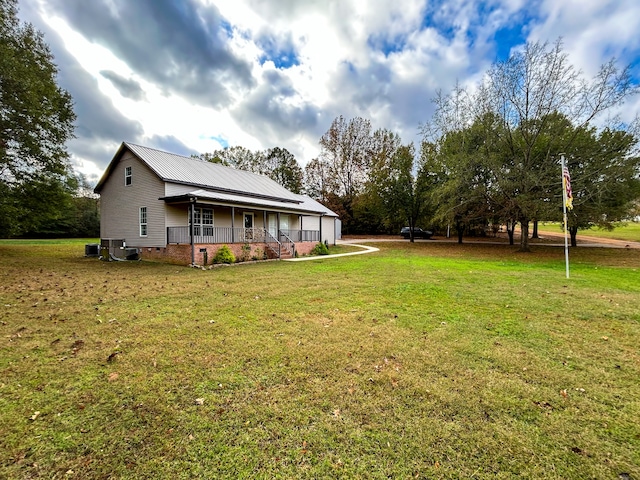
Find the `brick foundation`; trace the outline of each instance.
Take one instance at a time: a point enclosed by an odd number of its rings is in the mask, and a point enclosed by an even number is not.
[[[309,255],[310,253],[314,248],[317,244],[319,242],[298,242],[300,243],[296,243],[296,251],[299,257],[300,256]]]
[[[206,253],[207,265],[211,265],[217,252],[223,245],[227,245],[239,262],[244,254],[248,256],[247,261],[251,261],[255,256],[262,261],[265,251],[270,259],[277,258],[270,251],[265,244],[259,243],[250,244],[250,250],[248,254],[242,251],[245,244],[236,243],[238,244],[195,244],[194,251],[195,264],[200,265],[205,265],[205,251]],[[184,265],[191,265],[191,245],[187,244],[171,244],[164,247],[138,247],[143,260],[161,261],[173,264]],[[304,255],[309,253],[316,244],[313,242],[302,242],[295,245],[299,255]]]

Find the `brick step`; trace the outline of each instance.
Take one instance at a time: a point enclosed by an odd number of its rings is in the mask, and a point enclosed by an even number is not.
[[[289,259],[293,258],[293,253],[285,249],[281,250],[280,258],[283,259]],[[277,252],[272,249],[268,247],[269,252],[272,254],[277,257]]]

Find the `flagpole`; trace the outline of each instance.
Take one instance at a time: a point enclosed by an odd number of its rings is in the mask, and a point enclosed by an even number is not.
[[[569,256],[568,243],[567,232],[568,228],[567,205],[567,193],[565,173],[565,158],[563,154],[561,157],[562,178],[563,204],[563,213],[564,235],[565,260],[566,268],[566,278],[569,279]]]

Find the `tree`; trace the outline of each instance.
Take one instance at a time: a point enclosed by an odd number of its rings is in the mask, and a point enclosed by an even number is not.
[[[264,155],[265,174],[278,183],[292,192],[298,194],[302,193],[303,183],[303,170],[299,165],[294,155],[284,148],[276,147],[266,151]]]
[[[359,117],[347,121],[340,115],[332,123],[329,130],[320,138],[321,156],[329,165],[330,173],[334,178],[339,194],[352,199],[356,194],[361,192],[367,177],[367,169],[372,146],[371,127],[370,121]]]
[[[241,146],[233,146],[207,153],[203,153],[199,155],[192,155],[193,157],[213,163],[217,163],[237,169],[251,171],[255,173],[260,173],[261,163],[261,159],[259,155]]]
[[[354,203],[356,196],[362,193],[367,180],[372,152],[372,138],[370,121],[359,117],[347,121],[344,117],[338,116],[332,123],[329,129],[320,139],[321,152],[320,157],[326,164],[334,194],[340,198],[345,215],[341,218],[343,222],[343,226],[348,233],[354,226]]]
[[[429,173],[425,175],[425,183],[429,184],[431,202],[437,206],[434,213],[437,219],[455,227],[458,234],[458,242],[462,243],[463,232],[479,227],[483,228],[489,223],[494,222],[499,208],[505,218],[509,218],[509,202],[504,199],[493,182],[490,164],[500,164],[502,160],[495,160],[499,155],[499,134],[491,138],[485,134],[498,126],[493,116],[487,115],[476,120],[473,125],[463,129],[446,133],[438,142],[437,146],[430,143],[423,143],[422,154],[426,169]]]
[[[573,207],[568,213],[568,226],[571,237],[571,245],[575,247],[577,243],[576,236],[579,229],[588,229],[596,226],[611,230],[617,222],[627,219],[633,210],[634,204],[640,197],[640,157],[637,152],[638,138],[631,132],[607,128],[598,133],[595,128],[580,128],[575,136],[576,140],[566,154],[568,167],[572,178]]]
[[[416,226],[418,220],[422,214],[425,203],[426,184],[421,170],[416,163],[415,148],[413,144],[399,146],[391,158],[386,171],[386,179],[383,183],[383,194],[384,202],[388,215],[397,217],[403,224],[407,223],[410,228],[410,241],[414,242],[413,230]]]
[[[192,156],[213,163],[217,163],[234,168],[251,172],[269,177],[294,193],[301,193],[303,186],[303,172],[294,155],[284,148],[276,147],[263,151],[254,152],[242,146],[232,146],[224,149]]]
[[[65,144],[73,135],[75,117],[70,94],[56,84],[57,68],[42,34],[29,24],[20,24],[17,18],[17,0],[0,0],[0,182],[3,199],[0,203],[0,236],[16,235],[31,229],[34,218],[42,216],[44,210],[54,218],[59,214],[55,209],[67,207],[65,202],[59,202],[59,194],[68,190],[67,185],[71,169]],[[24,195],[36,195],[40,202],[34,203]]]
[[[438,138],[428,138],[439,150],[449,133],[465,132],[460,141],[465,141],[473,126],[481,131],[480,135],[492,145],[491,154],[479,152],[473,162],[481,164],[488,174],[487,194],[492,201],[497,213],[505,222],[510,217],[520,223],[522,231],[520,249],[528,251],[528,229],[530,221],[539,219],[548,212],[548,201],[553,190],[557,191],[558,163],[559,154],[571,148],[577,129],[590,125],[600,114],[621,103],[639,90],[632,83],[628,68],[618,69],[613,60],[604,65],[591,81],[586,80],[569,62],[559,40],[550,46],[546,43],[527,43],[522,50],[511,55],[507,60],[495,63],[472,96],[457,87],[450,95],[436,99],[436,111],[432,120],[423,131],[430,135],[437,131]],[[490,118],[499,121],[499,126],[493,122],[477,121]],[[459,116],[457,112],[472,113]]]
[[[334,190],[331,186],[329,176],[329,167],[326,161],[316,158],[308,162],[304,169],[303,180],[303,189],[305,194],[322,203],[326,201],[327,195],[329,192]]]

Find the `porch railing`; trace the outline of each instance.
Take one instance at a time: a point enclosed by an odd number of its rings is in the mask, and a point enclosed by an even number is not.
[[[279,239],[274,237],[268,230],[261,228],[243,228],[196,226],[194,228],[194,243],[198,244],[247,243],[256,243],[279,244],[283,240],[288,243],[295,244],[295,242],[310,241],[319,241],[319,231],[303,230],[280,230]],[[177,227],[167,227],[167,244],[189,244],[191,241],[189,226],[179,226]]]
[[[280,231],[283,233],[294,242],[320,242],[320,232],[316,230],[290,230],[286,229]]]
[[[285,231],[280,230],[279,233],[279,239],[283,249],[286,251],[288,251],[291,255],[295,257],[295,244],[293,240],[285,233]]]
[[[281,257],[281,242],[272,235],[269,231],[265,231],[265,244],[277,255],[277,259]]]

